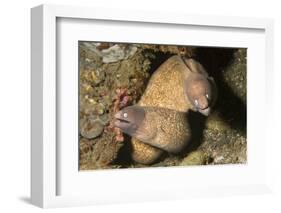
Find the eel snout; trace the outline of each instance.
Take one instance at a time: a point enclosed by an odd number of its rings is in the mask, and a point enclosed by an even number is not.
[[[137,131],[141,124],[144,119],[145,115],[145,111],[140,107],[134,106],[129,106],[131,107],[127,107],[121,110],[114,115],[115,119],[114,125],[119,128],[125,133],[130,135],[133,136],[136,131]]]
[[[205,76],[199,74],[195,75],[194,75],[189,78],[185,80],[185,92],[189,100],[193,107],[194,111],[197,111],[201,113],[206,116],[208,116],[209,115],[211,110],[210,109],[212,101],[212,88],[211,84]]]

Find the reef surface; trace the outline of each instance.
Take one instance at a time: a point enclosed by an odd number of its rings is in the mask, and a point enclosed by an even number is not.
[[[214,78],[218,88],[218,98],[212,113],[207,117],[195,112],[189,112],[188,117],[192,131],[192,140],[190,145],[178,155],[166,154],[157,162],[149,167],[166,166],[181,166],[215,164],[234,164],[247,162],[246,117],[246,79],[246,73],[247,54],[246,49],[220,48],[208,48],[139,44],[123,44],[80,41],[79,46],[79,73],[80,77],[79,84],[80,89],[79,94],[79,119],[80,123],[79,138],[79,160],[80,170],[104,169],[109,168],[125,168],[146,167],[148,166],[135,163],[130,157],[130,138],[113,126],[113,118],[115,113],[125,107],[137,103],[144,91],[151,75],[163,62],[173,55],[178,55],[195,58],[205,67],[209,75]]]

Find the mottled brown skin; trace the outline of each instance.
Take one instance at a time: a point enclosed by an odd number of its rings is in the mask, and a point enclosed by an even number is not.
[[[161,65],[154,73],[151,77],[146,89],[143,95],[138,103],[139,106],[145,106],[160,107],[175,110],[182,112],[186,112],[191,109],[196,111],[200,111],[195,107],[195,103],[189,100],[192,100],[186,90],[188,85],[192,84],[192,80],[196,77],[203,75],[204,78],[208,76],[203,67],[198,63],[192,59],[187,59],[183,60],[180,56],[172,56]],[[131,143],[132,141],[132,158],[133,160],[142,164],[151,164],[155,162],[163,153],[163,151],[157,148],[144,143],[133,137]],[[206,95],[198,93],[197,96]]]
[[[160,149],[150,145],[144,143],[135,138],[132,138],[131,144],[132,144],[131,156],[134,161],[142,164],[149,165],[155,163],[161,157],[164,152],[164,151]]]
[[[162,107],[180,111],[185,112],[192,107],[187,98],[184,92],[184,87],[182,86],[184,83],[183,79],[185,79],[187,74],[184,72],[190,72],[186,67],[182,60],[179,56],[172,56],[159,67],[154,73],[151,77],[146,89],[137,105],[143,106],[147,106]],[[164,152],[160,149],[154,147],[144,143],[133,137],[131,141],[132,146],[132,150],[131,155],[132,159],[137,162],[143,164],[151,164],[158,160]]]
[[[192,107],[192,106],[185,94],[184,83],[187,78],[191,73],[191,72],[186,65],[182,59],[178,56],[172,56],[161,65],[153,74],[150,79],[146,89],[139,102],[138,101],[138,105],[143,106],[152,106],[166,108],[175,110],[185,112]]]
[[[170,153],[177,153],[181,151],[188,143],[190,139],[191,134],[189,125],[187,119],[187,113],[177,111],[165,108],[153,107],[149,107],[132,106],[124,108],[115,115],[116,120],[115,122],[115,126],[121,129],[125,133],[131,136],[136,138],[144,143],[149,145],[160,149]]]

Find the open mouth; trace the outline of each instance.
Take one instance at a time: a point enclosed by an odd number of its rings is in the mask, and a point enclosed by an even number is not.
[[[210,107],[208,107],[204,109],[198,109],[199,112],[206,116],[208,116],[210,113]]]
[[[114,125],[117,127],[122,129],[127,128],[130,126],[131,122],[127,119],[122,116],[121,112],[117,112],[119,113],[116,113],[114,117],[115,117],[115,120]]]
[[[117,112],[114,117],[115,117],[116,121],[116,122],[121,123],[125,123],[129,124],[130,122],[130,121],[122,116],[122,112]]]
[[[132,136],[131,134],[134,132],[135,132],[135,128],[134,128],[135,126],[132,121],[130,121],[127,119],[122,117],[122,118],[118,116],[115,116],[114,126],[121,129],[122,132]]]
[[[116,121],[121,123],[125,123],[129,124],[130,122],[130,121],[120,118],[116,118]]]
[[[129,123],[131,122],[124,119],[120,118],[116,118],[116,120],[127,123]]]

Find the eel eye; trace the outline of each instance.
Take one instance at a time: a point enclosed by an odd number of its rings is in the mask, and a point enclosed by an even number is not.
[[[206,94],[206,98],[209,99],[210,98],[208,94]]]
[[[126,118],[128,117],[128,115],[125,111],[125,113],[123,113],[123,117]]]
[[[198,107],[199,105],[197,98],[194,102],[195,102],[195,106]]]

